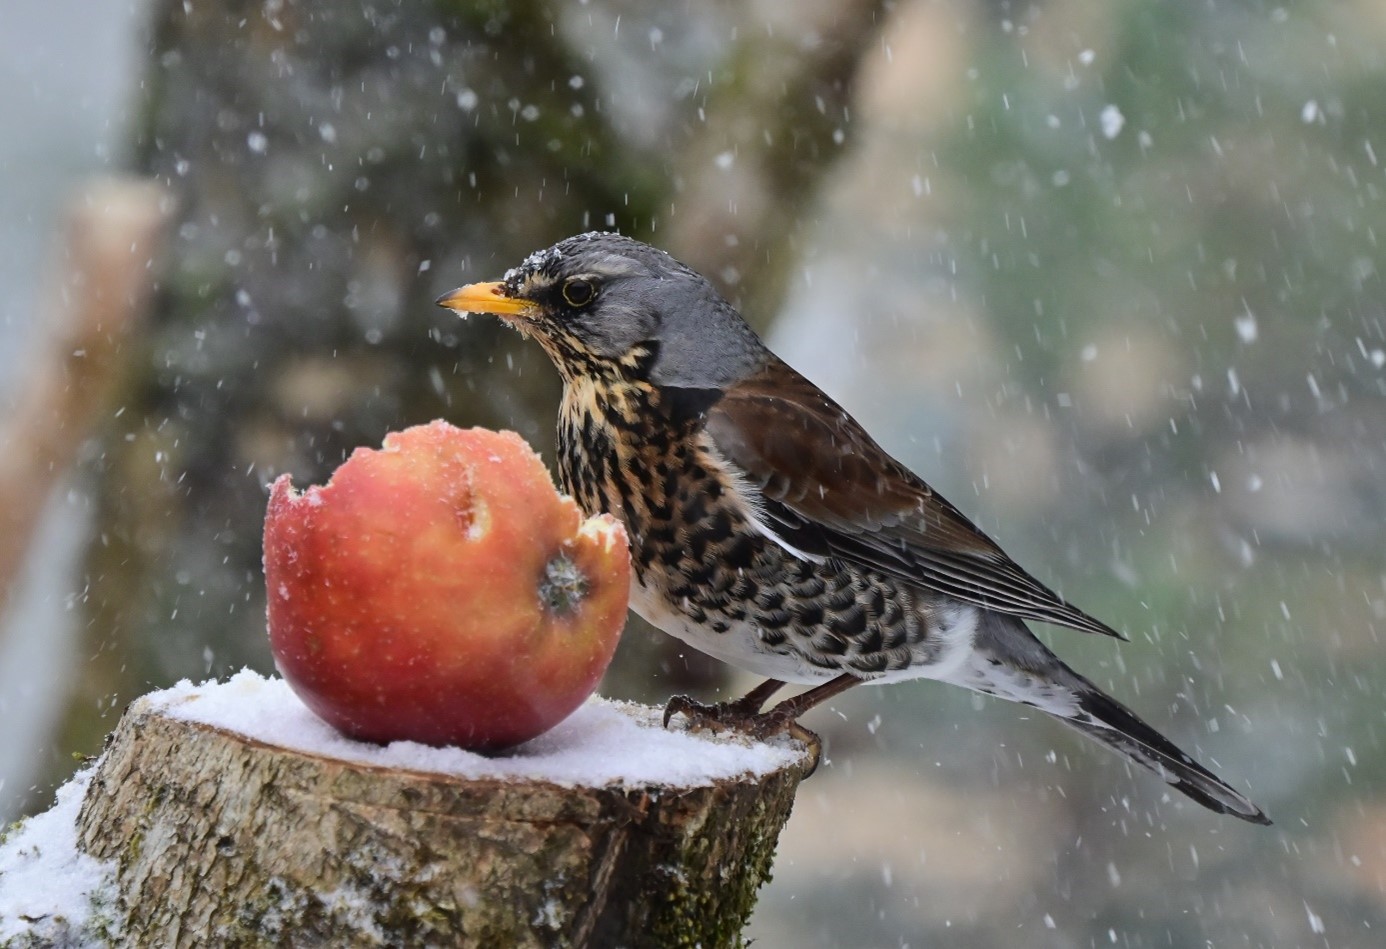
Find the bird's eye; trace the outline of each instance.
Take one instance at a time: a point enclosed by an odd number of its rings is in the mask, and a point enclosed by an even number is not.
[[[563,284],[562,291],[563,298],[567,304],[575,308],[581,308],[592,302],[596,295],[596,286],[591,280],[584,278],[573,278],[568,280]]]

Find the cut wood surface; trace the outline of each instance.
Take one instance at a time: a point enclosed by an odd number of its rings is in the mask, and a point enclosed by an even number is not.
[[[807,757],[768,773],[712,781],[702,786],[568,786],[541,780],[475,778],[367,765],[274,746],[225,729],[174,717],[167,707],[143,697],[127,709],[100,762],[78,820],[80,847],[94,856],[115,859],[127,945],[179,946],[280,944],[298,946],[736,946],[759,887],[768,877],[777,839],[807,765]],[[650,718],[654,710],[625,706],[622,713]]]

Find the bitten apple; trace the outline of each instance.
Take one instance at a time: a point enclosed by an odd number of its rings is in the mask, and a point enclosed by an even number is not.
[[[407,740],[485,750],[503,749],[542,733],[566,717],[594,690],[613,653],[627,612],[629,557],[624,529],[607,514],[585,520],[572,499],[558,494],[541,460],[516,433],[461,429],[439,421],[386,436],[382,450],[357,449],[325,485],[297,493],[285,474],[272,487],[265,524],[264,551],[270,645],[280,672],[309,708],[350,737],[376,742]]]

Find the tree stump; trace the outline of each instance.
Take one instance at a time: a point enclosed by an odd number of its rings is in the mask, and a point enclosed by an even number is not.
[[[130,945],[280,944],[297,946],[462,945],[509,946],[736,946],[760,885],[768,879],[774,848],[809,760],[797,745],[762,773],[740,773],[689,785],[611,781],[593,786],[532,778],[473,777],[365,763],[287,747],[185,717],[169,691],[133,702],[116,729],[93,779],[78,822],[80,847],[97,858],[114,858],[126,939]],[[604,705],[601,713],[628,716],[656,733],[659,713],[645,707]],[[735,739],[688,736],[689,753]]]

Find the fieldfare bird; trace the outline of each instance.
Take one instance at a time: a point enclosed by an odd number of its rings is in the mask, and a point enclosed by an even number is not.
[[[492,313],[544,347],[565,384],[557,426],[560,482],[587,513],[609,512],[626,525],[633,560],[632,607],[650,623],[705,653],[769,679],[741,700],[711,707],[677,696],[666,709],[700,720],[788,728],[805,710],[859,683],[931,678],[1040,709],[1131,759],[1203,806],[1258,824],[1270,823],[1260,809],[1054,655],[1025,625],[1028,619],[1124,638],[1038,582],[942,496],[883,450],[847,412],[773,353],[705,278],[659,249],[620,235],[590,232],[533,254],[499,282],[474,283],[440,297],[438,304],[459,313]],[[815,686],[763,712],[762,705],[787,682]]]

